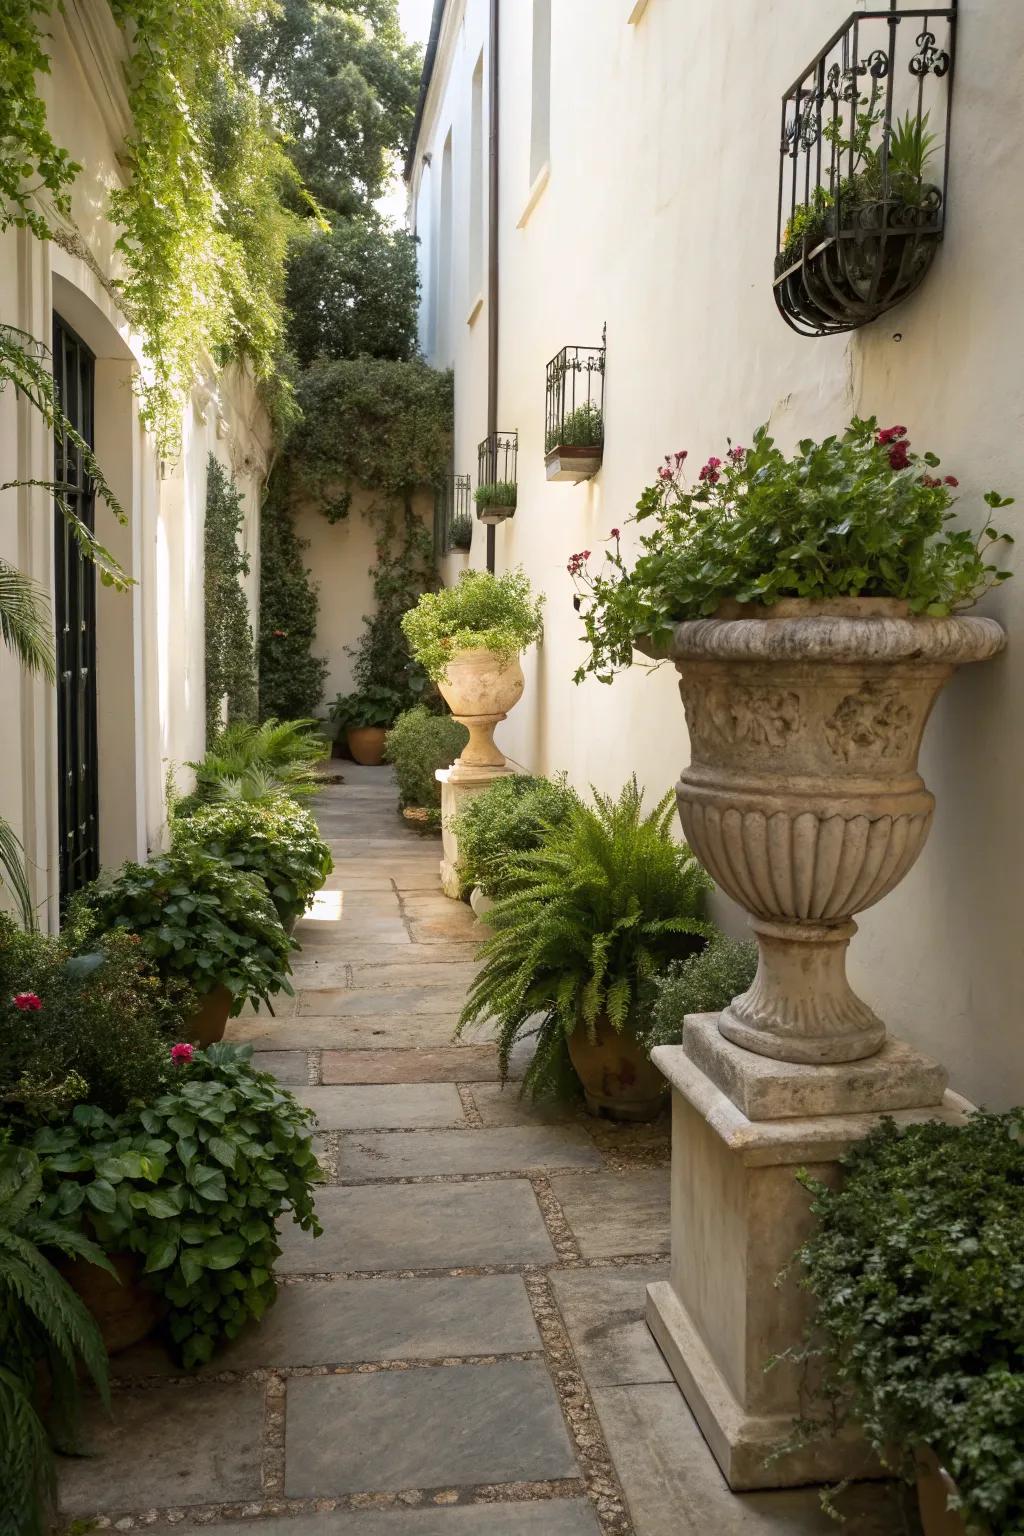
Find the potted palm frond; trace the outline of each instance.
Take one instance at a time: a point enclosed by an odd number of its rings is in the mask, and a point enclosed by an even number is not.
[[[488,915],[493,932],[479,952],[484,962],[458,1024],[460,1034],[475,1022],[494,1019],[502,1074],[507,1075],[511,1050],[519,1039],[536,1034],[536,1050],[522,1085],[534,1097],[573,1095],[582,1086],[589,1112],[627,1121],[652,1118],[663,1103],[664,1082],[638,1038],[646,1021],[653,978],[671,962],[701,947],[712,930],[702,915],[709,882],[689,849],[671,838],[674,815],[671,793],[645,814],[642,793],[633,777],[616,799],[595,793],[593,805],[573,803],[564,819],[547,832],[539,848],[509,857],[498,900]]]

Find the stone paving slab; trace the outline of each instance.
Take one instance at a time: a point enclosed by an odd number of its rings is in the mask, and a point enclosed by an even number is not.
[[[240,1019],[259,1017],[264,1018],[287,1018],[293,1015],[297,1010],[296,983],[292,980],[293,994],[281,992],[275,995],[272,1000],[273,1012],[266,1002],[260,1002],[254,1005],[246,1001],[237,1017],[228,1021],[228,1030]],[[298,952],[294,952],[294,964],[298,965]]]
[[[262,1050],[322,1050],[328,1055],[334,1048],[347,1051],[390,1048],[403,1049],[440,1047],[451,1044],[455,1020],[444,1014],[422,1014],[396,1018],[388,1013],[343,1019],[329,1015],[306,1015],[278,1021],[262,1018],[236,1021],[229,1037],[235,1041],[249,1041]]]
[[[308,1084],[308,1060],[306,1052],[299,1049],[275,1050],[255,1051],[252,1059],[253,1065],[257,1070],[271,1073],[280,1083],[291,1086]]]
[[[600,1528],[586,1500],[560,1500],[514,1503],[507,1502],[394,1511],[358,1511],[338,1510],[305,1517],[281,1517],[241,1523],[203,1525],[203,1536],[293,1536],[600,1536]],[[170,1528],[156,1528],[154,1536],[165,1536]],[[174,1530],[192,1532],[192,1528],[177,1526]]]
[[[540,1340],[522,1279],[514,1274],[476,1277],[312,1281],[282,1286],[264,1318],[227,1346],[199,1374],[230,1370],[346,1365],[396,1360],[423,1360],[539,1351]],[[160,1342],[148,1341],[113,1358],[113,1375],[122,1379],[182,1373]]]
[[[582,1130],[569,1126],[500,1128],[493,1130],[414,1132],[402,1136],[370,1133],[353,1135],[345,1140],[341,1150],[340,1177],[346,1181],[424,1176],[500,1173],[580,1167],[598,1169],[604,1166],[600,1153]]]
[[[482,1083],[472,1089],[473,1097],[485,1127],[518,1126],[531,1126],[572,1123],[572,1113],[563,1105],[549,1102],[533,1103],[528,1096],[521,1095],[519,1081],[510,1081],[504,1084],[498,1081]]]
[[[438,980],[430,984],[365,985],[358,989],[348,987],[297,989],[298,1016],[331,1014],[341,1019],[366,1014],[384,1014],[392,1011],[400,1015],[411,1015],[443,1013],[451,1019],[453,1028],[465,1003],[466,987],[457,983],[446,985]]]
[[[365,1491],[552,1480],[580,1475],[548,1372],[541,1361],[514,1361],[495,1365],[418,1369],[377,1374],[298,1378],[289,1382],[286,1421],[285,1493],[293,1497],[317,1497]]]
[[[552,1187],[585,1259],[669,1252],[669,1202],[670,1176],[668,1168],[627,1174],[610,1173],[593,1176],[565,1175],[552,1179]]]
[[[169,1385],[143,1391],[128,1390],[115,1394],[111,1419],[95,1401],[88,1411],[84,1440],[92,1455],[59,1459],[59,1507],[63,1514],[78,1515],[195,1503],[251,1500],[261,1496],[261,1453],[264,1389],[260,1382]]]
[[[850,1491],[849,1524],[838,1526],[822,1509],[816,1488],[735,1495],[730,1491],[677,1387],[673,1384],[600,1388],[593,1393],[596,1409],[632,1514],[636,1536],[777,1536],[834,1536],[838,1530],[855,1536],[891,1536],[904,1530],[890,1487],[865,1485]]]
[[[346,967],[351,966],[354,973],[379,966],[415,968],[416,972],[442,971],[450,965],[475,965],[479,946],[471,942],[453,943],[446,948],[429,945],[412,945],[408,948],[352,941],[347,941],[342,947],[344,953],[337,956],[318,950],[295,954],[293,970],[293,985],[296,989],[307,984],[301,979],[307,971],[323,976],[330,967],[335,967],[335,985],[343,985],[347,974]]]
[[[400,1085],[307,1087],[296,1092],[299,1101],[314,1110],[321,1130],[357,1131],[370,1128],[391,1129],[412,1129],[465,1126],[465,1113],[457,1088],[451,1083],[417,1083]]]
[[[439,1048],[405,1049],[326,1050],[322,1057],[321,1072],[323,1083],[330,1084],[444,1082],[472,1083],[497,1079],[499,1075],[497,1051],[493,1045],[471,1046],[448,1046]]]
[[[298,923],[294,936],[304,951],[342,945],[352,942],[374,943],[380,945],[398,943],[407,944],[411,942],[409,931],[400,915],[366,914],[354,916],[347,915],[335,921],[312,923]]]
[[[277,1266],[280,1273],[350,1273],[554,1263],[555,1255],[532,1189],[526,1179],[494,1182],[395,1186],[323,1187],[317,1194],[316,1204],[325,1232],[316,1240],[289,1221],[281,1229],[282,1254]]]
[[[555,1271],[550,1278],[555,1298],[587,1384],[591,1387],[672,1381],[671,1373],[644,1320],[647,1284],[668,1278],[668,1263],[661,1265],[618,1267]]]

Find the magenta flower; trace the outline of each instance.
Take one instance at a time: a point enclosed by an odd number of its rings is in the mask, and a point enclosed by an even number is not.
[[[712,455],[698,473],[701,480],[711,484],[717,483],[719,476],[718,472],[722,461],[718,458]]]
[[[621,530],[614,526],[610,531],[610,538],[618,540],[620,537]]]
[[[879,430],[876,436],[876,443],[880,446],[887,446],[906,436],[907,428],[901,425],[895,425],[888,428]]]
[[[951,487],[955,488],[959,486],[959,482],[956,476],[950,475],[944,476],[944,484]]]
[[[194,1058],[194,1048],[191,1043],[181,1042],[172,1046],[170,1052],[171,1059],[174,1064],[179,1065],[191,1063]]]
[[[739,446],[729,448],[728,457],[735,463],[740,463],[745,456],[746,452],[745,447]]]
[[[42,1001],[36,993],[28,991],[15,994],[11,1000],[13,1006],[21,1011],[40,1011],[43,1006]]]
[[[688,456],[688,450],[680,450],[675,453],[675,461],[677,466],[682,464]]]

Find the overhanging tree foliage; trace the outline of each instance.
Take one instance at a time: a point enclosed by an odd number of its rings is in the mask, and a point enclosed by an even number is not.
[[[286,293],[289,344],[300,366],[307,367],[318,358],[341,359],[365,355],[407,361],[416,351],[418,283],[414,237],[389,225],[375,216],[336,219],[327,230],[316,229],[292,242],[289,253]]]

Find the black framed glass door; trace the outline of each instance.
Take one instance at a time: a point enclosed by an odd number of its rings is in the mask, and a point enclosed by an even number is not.
[[[98,873],[98,800],[95,571],[92,563],[84,558],[59,505],[55,507],[55,612],[57,653],[60,874],[60,904]],[[91,449],[93,444],[95,357],[64,321],[54,314],[53,367],[58,400],[69,421]],[[55,432],[55,482],[58,494],[87,527],[95,528],[95,494],[82,457],[82,453],[58,426]]]

